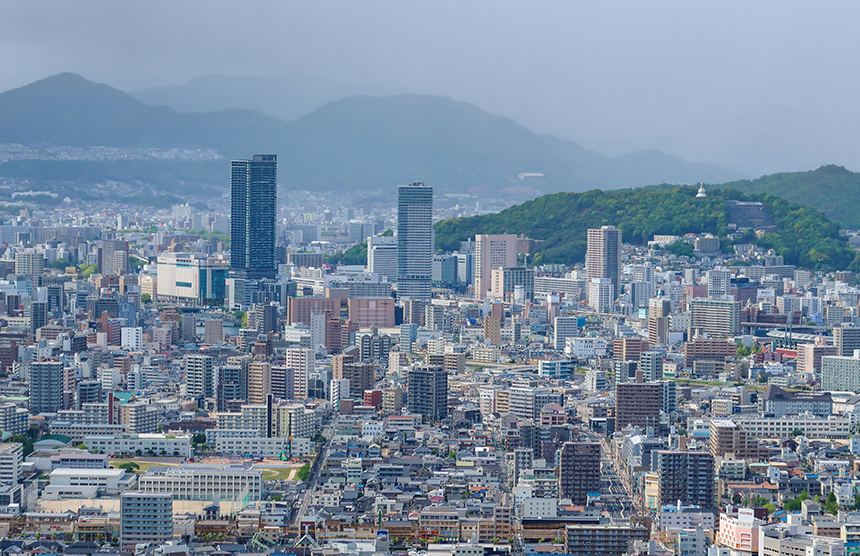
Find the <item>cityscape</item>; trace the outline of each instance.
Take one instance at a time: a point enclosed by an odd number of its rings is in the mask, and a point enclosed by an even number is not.
[[[0,60],[0,282],[0,556],[860,556],[860,173],[853,172],[852,116],[833,118],[841,96],[820,91],[794,106],[809,84],[779,94],[737,76],[764,59],[783,80],[794,67],[770,47],[800,40],[815,63],[844,56],[851,17],[830,11],[802,16],[846,31],[790,37],[786,21],[749,33],[743,19],[721,27],[712,6],[686,6],[659,24],[643,5],[617,15],[600,6],[487,7],[479,1],[443,17],[430,7],[339,3],[336,17],[320,6],[263,4],[245,11],[226,3],[111,7],[98,16],[50,1],[45,17],[17,1],[0,8],[0,17],[15,23]],[[835,90],[851,86],[843,66],[820,64],[820,79]],[[734,65],[719,71],[750,95],[749,102],[728,96],[711,74],[727,59]],[[788,4],[745,15],[751,21],[801,17]],[[631,118],[625,103],[640,100],[655,116]],[[739,57],[726,42],[747,36]],[[653,73],[667,79],[657,100]]]

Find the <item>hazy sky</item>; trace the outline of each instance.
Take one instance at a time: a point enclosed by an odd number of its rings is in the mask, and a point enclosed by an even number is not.
[[[860,2],[741,1],[517,2],[486,1],[380,2],[369,1],[245,2],[202,1],[92,2],[6,0],[0,3],[0,91],[66,70],[127,90],[177,84],[206,73],[276,76],[305,72],[355,84],[357,91],[372,82],[394,90],[447,95],[514,119],[532,129],[570,138],[607,155],[647,148],[657,148],[693,161],[714,162],[755,175],[767,172],[809,169],[832,162],[860,171],[860,115],[857,108]]]

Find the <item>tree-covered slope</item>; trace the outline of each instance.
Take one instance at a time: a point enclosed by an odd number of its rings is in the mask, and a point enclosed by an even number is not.
[[[726,189],[709,190],[707,199],[697,199],[695,187],[680,187],[666,190],[654,188],[603,191],[595,190],[582,193],[560,193],[543,196],[495,214],[442,221],[436,224],[436,245],[442,249],[455,250],[460,242],[477,234],[516,233],[543,241],[533,259],[535,263],[572,263],[584,261],[587,229],[609,224],[621,228],[624,242],[643,245],[656,234],[712,233],[722,237],[728,233],[729,218],[725,200],[761,201],[779,229],[754,240],[758,245],[774,249],[785,257],[786,263],[814,269],[833,268],[846,268],[854,263],[854,252],[839,235],[839,227],[815,209],[794,204],[772,195],[746,195],[736,190]],[[746,239],[753,240],[751,231]]]
[[[768,193],[802,205],[811,206],[824,213],[828,218],[844,227],[854,229],[860,228],[860,173],[851,172],[843,167],[834,165],[827,165],[812,171],[783,173],[767,175],[751,181],[747,180],[726,183],[719,187],[734,188],[746,193]]]

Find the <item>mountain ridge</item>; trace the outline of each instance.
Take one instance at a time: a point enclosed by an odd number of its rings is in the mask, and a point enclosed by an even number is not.
[[[335,191],[388,187],[412,181],[426,181],[444,192],[480,186],[497,192],[522,183],[516,176],[522,172],[543,172],[545,179],[528,185],[538,192],[568,191],[639,186],[660,182],[724,181],[743,177],[740,173],[710,165],[690,163],[663,153],[647,152],[610,159],[570,141],[535,133],[508,118],[492,115],[473,105],[445,97],[405,94],[383,97],[355,96],[327,103],[310,113],[289,122],[251,110],[235,109],[209,113],[181,113],[167,107],[152,107],[117,89],[66,72],[0,94],[0,142],[29,143],[42,142],[73,146],[214,148],[228,158],[245,158],[256,152],[280,153],[279,181],[284,188]],[[220,183],[225,183],[228,172],[225,165]]]

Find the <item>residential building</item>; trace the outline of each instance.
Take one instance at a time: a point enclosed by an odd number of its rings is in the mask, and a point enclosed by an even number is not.
[[[599,443],[577,442],[565,442],[561,449],[559,464],[559,497],[564,498],[570,498],[573,504],[584,505],[588,502],[588,493],[600,492],[601,482],[601,447]]]
[[[740,331],[740,303],[735,301],[700,298],[694,298],[691,303],[692,328],[706,334],[712,338],[729,337],[737,335]]]
[[[655,470],[658,474],[659,480],[659,505],[663,506],[674,502],[706,508],[714,507],[715,484],[714,479],[714,459],[708,452],[661,450],[656,453],[656,463]]]
[[[173,497],[169,492],[163,493],[148,493],[137,491],[124,491],[120,499],[120,546],[125,547],[142,543],[161,544],[173,538]]]
[[[477,234],[475,238],[474,269],[474,289],[476,298],[481,299],[486,298],[492,288],[492,271],[499,268],[507,268],[517,266],[516,242],[518,238],[513,234],[501,234],[493,235]]]
[[[650,383],[629,382],[616,384],[616,414],[615,421],[617,432],[630,425],[638,426],[644,429],[648,427],[658,428],[660,424],[660,417],[662,394],[662,388],[660,383]]]
[[[607,279],[614,288],[616,295],[620,290],[622,231],[612,226],[603,226],[599,229],[588,229],[587,234],[586,269],[589,280],[592,284],[594,279]],[[610,304],[614,299],[614,295],[610,289]],[[591,306],[591,298],[589,294],[589,301]]]
[[[30,413],[34,415],[41,413],[53,413],[63,408],[63,363],[59,361],[46,360],[42,361],[33,361],[28,364],[28,379],[30,392],[29,399],[29,405]]]
[[[429,418],[434,421],[442,420],[447,416],[448,380],[447,373],[443,367],[415,366],[407,369],[407,386],[408,390],[407,407],[409,411]]]

